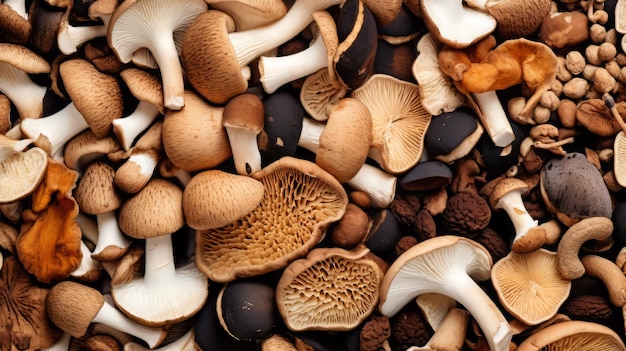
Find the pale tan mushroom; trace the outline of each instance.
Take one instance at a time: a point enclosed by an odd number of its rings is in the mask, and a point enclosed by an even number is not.
[[[540,330],[530,336],[518,345],[517,351],[530,351],[567,349],[572,350],[592,350],[621,351],[626,348],[619,335],[609,328],[601,324],[590,322],[573,320],[556,323]]]
[[[3,194],[0,198],[0,204],[6,204],[15,202],[28,196],[33,193],[45,175],[49,157],[42,149],[35,147],[23,152],[16,153],[11,156],[0,163],[0,194]]]

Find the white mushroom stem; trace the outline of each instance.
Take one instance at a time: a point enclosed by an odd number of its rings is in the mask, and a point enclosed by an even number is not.
[[[153,238],[147,238],[145,242],[145,271],[143,279],[146,286],[157,286],[176,281],[176,271],[174,262],[173,249],[171,235],[166,235]]]
[[[354,189],[365,192],[370,198],[372,206],[376,208],[387,208],[395,196],[395,192],[397,181],[397,177],[386,172],[374,166],[364,163],[355,176],[346,183],[348,185]],[[300,138],[297,145],[315,153],[319,150],[319,142],[320,136],[324,129],[325,124],[311,120],[310,118],[304,118]]]
[[[326,48],[320,33],[308,48],[294,54],[279,57],[261,56],[259,62],[260,80],[266,93],[270,94],[275,92],[277,89],[285,84],[309,75],[327,66],[328,62],[328,58]]]
[[[4,0],[1,4],[7,5],[12,9],[23,17],[23,18],[28,20],[28,14],[26,11],[26,4],[25,6],[26,1],[24,0]]]
[[[57,42],[59,50],[64,54],[67,55],[74,53],[86,42],[93,39],[107,36],[108,24],[111,15],[100,16],[100,18],[104,24],[100,24],[85,26],[73,26],[69,24],[63,25],[59,31],[57,37]]]
[[[61,110],[52,115],[42,118],[35,119],[29,118],[23,119],[20,124],[21,131],[29,138],[36,139],[40,134],[48,138],[51,145],[51,156],[55,159],[61,159],[64,145],[72,138],[88,128],[89,126],[81,114],[76,108],[74,104],[70,103]]]
[[[164,330],[157,328],[146,327],[135,322],[126,317],[123,313],[107,302],[105,301],[95,318],[91,321],[94,323],[100,323],[114,328],[128,334],[139,338],[147,343],[152,348],[158,346],[162,341],[164,337]]]
[[[129,158],[117,169],[115,177],[115,182],[118,187],[125,192],[134,193],[138,192],[151,178],[158,164],[160,156],[156,150],[141,150],[133,152]]]
[[[509,145],[516,139],[509,120],[495,91],[489,91],[484,93],[470,93],[471,97],[476,106],[478,116],[485,129],[492,140],[495,146],[501,147],[505,147]]]
[[[81,239],[81,249],[82,257],[81,262],[78,268],[71,273],[71,276],[80,277],[86,274],[91,271],[97,270],[99,269],[95,260],[91,256],[91,252],[85,243]]]
[[[43,110],[43,101],[47,88],[34,83],[29,75],[23,71],[7,63],[0,62],[0,92],[7,96],[15,106],[21,118],[40,118]]]
[[[96,216],[98,229],[98,238],[92,254],[97,256],[103,252],[106,248],[114,247],[122,249],[126,249],[130,247],[132,241],[126,237],[124,235],[119,228],[117,218],[115,211],[104,213]]]
[[[513,190],[502,196],[496,205],[494,209],[504,209],[510,218],[516,233],[513,242],[517,241],[523,236],[532,228],[538,226],[538,221],[532,218],[525,208],[521,194],[521,190]]]
[[[294,37],[309,25],[312,20],[312,15],[315,11],[327,9],[332,6],[341,4],[346,0],[319,0],[315,1],[305,0],[296,0],[286,14],[278,20],[268,25],[253,29],[244,31],[230,33],[229,38],[234,50],[239,63],[240,67],[245,67],[252,61],[263,54],[279,46],[290,39]]]
[[[117,118],[112,121],[113,131],[124,150],[129,150],[137,136],[147,129],[150,125],[160,114],[158,107],[148,102],[140,101],[134,111],[128,116],[121,118]]]
[[[230,144],[233,159],[237,173],[241,175],[249,175],[261,170],[261,155],[258,147],[257,138],[257,134],[245,128],[235,127],[225,127]]]

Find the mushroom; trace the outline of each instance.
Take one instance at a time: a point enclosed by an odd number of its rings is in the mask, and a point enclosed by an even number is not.
[[[174,41],[174,32],[187,30],[193,20],[200,14],[207,10],[207,6],[203,0],[187,0],[174,2],[157,0],[139,1],[132,0],[121,3],[113,14],[109,24],[107,37],[109,45],[121,62],[126,63],[130,62],[135,52],[141,48],[147,48],[156,61],[160,71],[163,84],[163,90],[164,106],[173,110],[180,110],[184,105],[184,86],[182,69]]]
[[[506,256],[495,263],[491,272],[491,280],[500,301],[504,308],[518,320],[528,325],[536,325],[548,320],[557,314],[561,306],[570,295],[571,281],[561,275],[558,266],[558,254],[541,248],[529,253],[521,253],[511,252]]]
[[[137,106],[131,114],[121,118],[117,118],[112,121],[113,131],[124,150],[129,150],[137,137],[149,127],[158,116],[165,113],[163,102],[163,91],[161,83],[155,76],[148,72],[137,68],[128,68],[120,72],[120,76],[124,81],[132,94],[139,101]]]
[[[299,33],[311,22],[313,13],[344,2],[341,0],[328,0],[311,2],[307,1],[296,0],[291,6],[285,15],[276,21],[266,25],[252,29],[233,32],[235,26],[233,18],[220,11],[210,10],[199,16],[190,27],[186,34],[181,47],[181,55],[188,79],[190,83],[198,93],[213,103],[223,104],[233,97],[247,90],[247,78],[244,73],[248,64],[258,57],[294,37]],[[219,65],[219,69],[215,69],[215,65]]]
[[[222,125],[226,131],[228,137],[233,159],[237,173],[243,175],[249,175],[258,171],[261,169],[261,156],[257,141],[257,136],[263,129],[265,113],[263,103],[259,97],[251,93],[245,93],[237,96],[228,101],[224,108],[222,119]]]
[[[186,186],[183,192],[183,210],[187,225],[196,230],[207,230],[226,226],[238,220],[254,210],[259,204],[264,196],[265,188],[261,182],[253,178],[213,169],[203,171],[194,175]]]
[[[309,75],[305,78],[300,91],[300,102],[303,109],[314,119],[320,121],[324,121],[328,119],[328,115],[333,106],[339,101],[346,96],[348,89],[338,81],[330,69],[328,67],[320,69],[316,72]]]
[[[304,111],[303,106],[294,95],[284,91],[280,91],[270,95],[263,100],[264,104],[265,114],[264,129],[258,139],[259,148],[262,152],[262,160],[264,165],[274,162],[284,156],[295,156],[298,148],[298,143],[303,127]]]
[[[49,158],[45,151],[37,147],[33,147],[25,151],[15,153],[0,163],[0,195],[0,204],[7,204],[12,203],[27,197],[32,194],[39,185],[45,175]]]
[[[417,163],[414,167],[403,175],[399,180],[399,184],[402,189],[412,191],[424,191],[438,189],[449,185],[453,178],[452,170],[444,163],[437,160],[426,160]]]
[[[477,119],[476,116],[465,109],[459,108],[453,111],[445,112],[433,117],[424,137],[424,144],[429,156],[434,159],[449,164],[468,155],[482,136],[484,129]]]
[[[62,281],[52,286],[45,299],[45,303],[48,316],[55,325],[65,332],[76,338],[81,337],[86,334],[91,323],[100,323],[134,336],[146,342],[152,348],[159,346],[165,339],[167,331],[160,328],[153,328],[141,325],[129,319],[114,306],[110,304],[98,290],[76,282],[68,281]]]
[[[433,335],[423,347],[414,346],[407,349],[407,351],[427,351],[450,350],[460,350],[465,342],[465,338],[467,327],[469,324],[469,314],[465,310],[458,308],[451,308],[448,312],[443,320]]]
[[[70,55],[74,53],[86,42],[93,39],[101,37],[106,37],[108,31],[109,21],[118,4],[118,0],[97,0],[90,3],[88,11],[89,18],[94,21],[100,21],[101,23],[90,25],[75,26],[71,24],[69,18],[71,10],[70,8],[67,9],[59,25],[57,36],[57,45],[60,51],[66,55]]]
[[[596,278],[603,282],[607,290],[609,299],[614,306],[621,307],[626,306],[626,278],[620,267],[618,267],[615,263],[608,259],[594,254],[590,254],[582,257],[581,262],[584,267],[586,275]]]
[[[176,267],[173,253],[172,234],[184,225],[183,202],[183,191],[174,184],[162,179],[152,178],[143,189],[124,203],[119,213],[119,224],[122,231],[133,238],[145,239],[145,271],[143,275],[128,282],[111,285],[112,296],[116,304],[126,315],[144,325],[159,326],[184,321],[190,318],[198,312],[208,297],[208,282],[193,262],[180,267]],[[141,298],[137,299],[137,294],[141,294]],[[166,305],[162,301],[169,301]]]
[[[62,154],[62,149],[67,141],[89,127],[98,137],[102,137],[110,132],[112,119],[121,117],[123,110],[123,99],[121,89],[115,77],[99,72],[90,62],[77,58],[64,61],[59,68],[61,75],[64,79],[64,85],[71,101],[66,107],[50,116],[38,119],[23,119],[20,125],[21,131],[28,137],[34,139],[41,134],[47,137],[51,145],[51,155],[55,158],[60,158]],[[103,110],[102,106],[109,106]]]
[[[90,256],[99,261],[111,261],[120,259],[129,249],[131,242],[120,230],[118,224],[116,211],[122,204],[122,199],[114,185],[115,170],[109,165],[102,161],[94,161],[87,167],[76,188],[74,194],[76,200],[82,212],[96,216],[98,231],[98,238],[96,246]]]
[[[550,13],[551,7],[551,1],[547,0],[538,0],[521,2],[506,0],[487,0],[485,3],[485,10],[496,19],[497,24],[495,32],[502,38],[507,39],[531,36],[539,31],[543,21]],[[520,18],[524,18],[523,22]]]
[[[343,217],[348,201],[348,196],[339,182],[328,173],[312,162],[287,156],[270,164],[251,176],[261,182],[265,188],[264,197],[255,209],[237,221],[228,226],[196,232],[196,247],[195,258],[199,269],[213,281],[228,282],[240,278],[255,276],[284,268],[293,260],[306,254],[322,240],[329,225]],[[291,223],[302,223],[296,227]]]
[[[453,195],[448,198],[446,207],[441,216],[443,220],[443,226],[448,234],[464,236],[472,236],[478,233],[487,227],[491,219],[491,210],[488,202],[476,192],[467,191],[463,191]]]
[[[28,44],[32,30],[32,26],[28,18],[28,14],[26,10],[25,1],[20,0],[18,1],[5,1],[0,4],[0,31],[3,41],[21,45]]]
[[[591,322],[574,320],[556,323],[548,326],[536,332],[522,341],[517,348],[518,351],[537,351],[545,349],[561,349],[565,348],[581,350],[585,349],[592,350],[600,350],[613,351],[624,350],[625,346],[619,335],[609,328],[601,324]]]
[[[579,11],[565,11],[561,12],[554,12],[544,18],[541,25],[538,35],[539,39],[552,48],[559,49],[580,44],[589,39],[589,32],[588,19],[586,15]]]
[[[43,101],[46,91],[46,87],[36,84],[29,76],[29,74],[36,74],[49,73],[51,68],[48,62],[36,53],[24,46],[7,43],[0,43],[0,91],[7,96],[15,106],[21,118],[38,118],[42,116],[43,112]]]
[[[0,323],[0,334],[4,337],[0,338],[0,348],[4,350],[14,350],[43,349],[52,345],[62,336],[62,332],[51,323],[46,312],[45,300],[50,288],[38,284],[24,269],[16,257],[7,255],[4,260],[0,274],[0,298],[3,302],[0,306],[0,311],[3,317]]]
[[[353,329],[366,319],[377,307],[379,288],[383,276],[383,272],[376,262],[364,256],[370,251],[362,247],[349,251],[338,248],[318,248],[311,251],[306,258],[297,260],[289,264],[282,274],[276,286],[276,302],[279,312],[288,328],[294,331],[314,330],[326,330],[337,331]]]
[[[233,20],[238,31],[242,31],[255,28],[269,24],[281,18],[286,14],[288,9],[286,4],[281,0],[237,0],[233,1],[219,0],[205,0],[211,7],[227,13]]]
[[[393,316],[405,305],[419,295],[425,293],[438,293],[449,296],[463,305],[477,321],[492,351],[504,351],[509,349],[512,333],[508,323],[495,304],[476,282],[489,279],[492,264],[491,257],[484,247],[472,240],[456,236],[438,236],[419,243],[406,251],[395,260],[385,275],[380,290],[380,301],[379,308],[381,313],[388,316]]]
[[[391,76],[380,74],[374,74],[361,86],[352,92],[352,97],[362,102],[370,111],[372,119],[372,146],[370,150],[369,157],[377,161],[384,170],[392,174],[397,174],[405,172],[418,163],[423,153],[424,138],[432,117],[423,107],[420,102],[419,88],[416,84],[403,81]]]
[[[71,139],[66,143],[63,149],[63,162],[70,168],[79,171],[83,170],[93,161],[115,153],[121,150],[121,147],[117,140],[114,136],[97,137],[92,130],[87,129]]]
[[[512,251],[519,253],[528,253],[533,251],[544,245],[546,240],[546,233],[544,228],[538,225],[538,221],[531,217],[526,209],[521,195],[528,190],[527,184],[519,178],[507,178],[498,181],[495,185],[489,197],[489,203],[492,209],[497,210],[501,209],[505,210],[511,221],[515,230],[515,235],[511,247]]]

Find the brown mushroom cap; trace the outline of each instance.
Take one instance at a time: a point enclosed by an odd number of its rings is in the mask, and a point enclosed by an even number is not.
[[[74,194],[76,200],[82,211],[88,214],[101,214],[113,211],[122,205],[122,199],[115,189],[114,182],[115,170],[109,165],[102,161],[93,161],[87,168],[81,177]]]
[[[551,8],[551,0],[516,1],[506,0],[487,0],[485,7],[486,11],[495,18],[497,23],[496,32],[503,38],[514,38],[530,36],[538,31],[544,18],[549,15]]]
[[[383,273],[379,266],[372,260],[362,257],[370,250],[364,249],[351,252],[338,248],[318,248],[311,251],[305,259],[300,259],[293,262],[285,269],[276,287],[276,298],[278,310],[288,328],[295,331],[312,330],[331,330],[336,331],[353,329],[372,313],[377,306],[379,289],[382,279]]]
[[[231,224],[251,212],[261,201],[265,192],[265,188],[262,183],[252,177],[229,173],[219,170],[206,170],[193,176],[185,188],[183,194],[183,208],[187,224],[197,230],[204,230],[218,228]]]
[[[9,64],[25,72],[30,74],[49,73],[51,68],[49,63],[45,59],[38,55],[33,51],[24,46],[6,43],[0,43],[0,63]]]
[[[217,0],[206,0],[204,1],[212,7],[226,13],[232,17],[236,25],[237,31],[242,31],[262,26],[268,24],[277,20],[284,16],[287,12],[287,7],[283,0],[237,0],[233,1]]]
[[[182,203],[183,191],[173,183],[159,178],[152,178],[142,190],[123,204],[119,214],[119,225],[121,230],[126,234],[134,238],[150,238],[172,234],[184,225],[184,220]]]
[[[196,232],[196,263],[199,269],[212,280],[220,282],[228,282],[240,277],[250,277],[276,270],[284,267],[296,258],[303,256],[322,239],[329,225],[343,216],[349,199],[342,186],[334,177],[312,162],[290,157],[282,157],[251,176],[264,184],[265,194],[259,205],[252,211],[238,221],[226,227]]]
[[[230,99],[224,108],[222,121],[222,125],[227,128],[240,128],[249,130],[253,133],[258,134],[262,131],[264,123],[264,106],[262,101],[257,95],[250,93],[244,93]]]
[[[163,90],[161,82],[152,74],[146,71],[136,68],[131,67],[120,72],[120,77],[124,80],[132,95],[141,101],[145,101],[158,107],[160,113],[165,113],[163,102]]]
[[[48,314],[52,322],[64,331],[76,338],[81,337],[86,334],[87,330],[91,323],[105,303],[104,296],[97,290],[82,284],[70,281],[64,281],[56,284],[50,289],[46,298],[46,306]],[[67,312],[72,310],[72,314]]]

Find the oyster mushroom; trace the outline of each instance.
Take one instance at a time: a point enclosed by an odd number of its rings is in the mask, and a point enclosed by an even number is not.
[[[20,45],[28,44],[32,31],[32,25],[28,19],[28,14],[26,10],[25,1],[5,1],[0,4],[0,31],[3,41]]]
[[[300,102],[302,107],[314,120],[323,121],[327,120],[330,111],[335,104],[347,95],[348,89],[344,86],[334,77],[334,73],[328,67],[320,69],[316,72],[309,75],[305,78],[300,91]]]
[[[411,300],[424,293],[438,293],[449,296],[461,303],[478,323],[492,351],[507,351],[512,337],[511,327],[495,304],[476,282],[489,279],[492,265],[491,257],[484,247],[472,240],[456,236],[438,236],[421,242],[406,251],[395,260],[385,275],[380,290],[380,301],[379,308],[381,313],[388,316],[393,316]]]
[[[624,350],[625,346],[619,335],[609,328],[601,324],[591,322],[571,320],[555,323],[540,330],[531,335],[518,345],[517,351],[537,351],[545,349],[560,349],[565,348],[581,350],[600,350],[613,351]]]
[[[290,157],[282,157],[251,176],[264,184],[265,193],[259,205],[252,211],[237,221],[224,227],[196,232],[196,245],[195,258],[199,269],[212,280],[219,282],[229,282],[237,278],[250,277],[270,272],[285,267],[293,260],[304,255],[320,242],[330,224],[340,219],[344,214],[348,201],[348,197],[340,183],[328,173],[312,162]],[[292,227],[291,223],[302,223]]]
[[[383,276],[383,272],[376,262],[366,257],[368,249],[355,249],[351,252],[338,248],[317,248],[309,253],[306,258],[294,261],[285,269],[276,287],[276,301],[279,312],[288,328],[294,331],[314,330],[330,330],[337,331],[353,329],[366,319],[377,307],[379,288]]]

